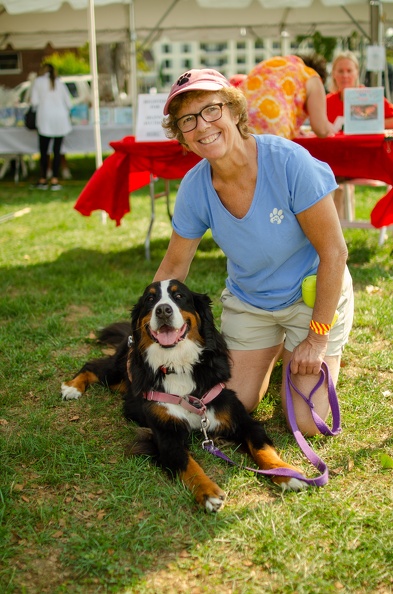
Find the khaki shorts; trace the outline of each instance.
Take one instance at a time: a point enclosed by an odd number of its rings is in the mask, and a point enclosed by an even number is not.
[[[242,302],[225,288],[221,296],[223,307],[221,319],[221,330],[227,342],[229,348],[233,350],[258,350],[278,345],[283,342],[286,349],[291,352],[301,342],[307,337],[312,313],[312,309],[304,304],[302,299],[282,310],[272,312],[260,309]],[[353,320],[354,304],[352,280],[349,272],[346,268],[341,296],[337,307],[339,314],[337,321],[330,332],[326,355],[331,356],[340,355],[348,339]]]

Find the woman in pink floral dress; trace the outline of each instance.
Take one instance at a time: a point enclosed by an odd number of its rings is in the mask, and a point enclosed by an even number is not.
[[[293,55],[279,56],[260,62],[247,76],[240,87],[246,96],[248,108],[249,125],[253,132],[259,134],[272,134],[291,139],[299,135],[301,126],[308,119],[311,127],[317,136],[324,137],[334,133],[332,124],[328,121],[326,111],[326,95],[322,80],[317,71],[307,65],[300,57]]]

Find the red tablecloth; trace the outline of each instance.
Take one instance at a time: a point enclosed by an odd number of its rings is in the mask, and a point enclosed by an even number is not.
[[[121,218],[130,211],[130,205],[129,194],[149,183],[151,174],[164,179],[179,179],[201,159],[193,153],[188,152],[176,141],[152,142],[135,142],[135,138],[131,136],[119,141],[110,143],[115,152],[106,158],[101,166],[93,175],[81,193],[74,207],[82,214],[88,216],[95,210],[101,210],[106,211],[111,219],[120,225]]]
[[[337,134],[336,136],[323,139],[312,136],[295,138],[294,141],[306,148],[316,158],[329,164],[335,175],[350,178],[363,178],[384,181],[389,185],[393,186],[393,140],[389,131],[388,137],[383,134],[377,135],[353,135]],[[381,198],[375,206],[371,214],[371,224],[377,228],[393,224],[393,190],[391,190]]]
[[[110,143],[115,152],[105,159],[104,163],[94,174],[85,187],[78,199],[74,208],[84,215],[90,215],[93,210],[103,210],[119,225],[122,217],[130,211],[129,193],[149,183],[151,174],[166,179],[179,179],[201,159],[194,154],[186,151],[177,141],[157,142],[135,142],[135,137],[126,137],[122,140]],[[388,139],[383,135],[349,135],[339,134],[333,137],[324,139],[313,137],[300,137],[293,140],[306,148],[315,157],[328,163],[336,176],[352,178],[365,178],[383,181],[393,186],[393,140]],[[390,190],[375,206],[371,214],[371,223],[378,228],[393,224],[393,190]]]

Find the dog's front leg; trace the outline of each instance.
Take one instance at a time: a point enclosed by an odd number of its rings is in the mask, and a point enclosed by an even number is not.
[[[63,400],[79,399],[91,385],[98,383],[108,386],[113,391],[117,390],[123,394],[126,389],[122,367],[117,365],[116,357],[111,356],[106,358],[96,359],[85,364],[72,380],[62,383],[61,390]]]
[[[277,468],[285,468],[290,469],[302,475],[298,469],[282,460],[272,442],[269,438],[262,423],[249,415],[238,401],[237,407],[234,413],[238,423],[236,434],[237,439],[247,445],[250,454],[261,470],[271,470]],[[299,478],[284,476],[272,475],[271,479],[275,484],[280,485],[283,490],[287,489],[296,491],[307,487],[307,483]]]
[[[217,512],[222,509],[226,496],[225,492],[220,489],[217,484],[212,481],[205,473],[198,463],[188,453],[188,459],[186,469],[178,473],[184,483],[193,493],[198,503],[204,507],[209,512]]]
[[[90,385],[97,383],[100,381],[97,375],[93,371],[82,369],[72,380],[62,383],[61,388],[62,399],[65,400],[79,399],[85,392]]]
[[[196,498],[197,502],[209,512],[218,512],[223,506],[226,495],[215,482],[210,479],[198,463],[190,455],[187,445],[189,437],[189,425],[183,421],[173,418],[164,407],[154,403],[148,403],[147,410],[147,415],[152,433],[152,437],[158,454],[157,461],[162,468],[170,472],[173,477],[179,477]]]
[[[276,468],[286,468],[291,469],[297,472],[301,472],[298,469],[282,460],[274,447],[266,443],[257,448],[248,439],[248,445],[251,455],[260,469],[269,470]],[[289,489],[297,491],[306,488],[307,486],[305,482],[299,479],[293,477],[277,476],[272,476],[272,480],[275,484],[280,485],[283,490]]]

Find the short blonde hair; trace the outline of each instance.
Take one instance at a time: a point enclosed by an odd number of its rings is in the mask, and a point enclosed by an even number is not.
[[[169,115],[163,120],[162,125],[165,131],[167,138],[176,140],[187,147],[187,143],[184,136],[177,126],[176,123],[181,106],[188,101],[194,99],[198,99],[203,96],[218,95],[223,102],[227,104],[233,116],[238,116],[239,120],[237,126],[240,134],[243,138],[247,138],[250,134],[248,126],[248,122],[247,103],[244,94],[237,88],[232,86],[230,87],[224,87],[217,91],[213,91],[195,90],[187,91],[176,97],[172,100],[169,106]]]
[[[355,54],[351,51],[347,50],[340,53],[334,58],[332,65],[330,88],[331,92],[337,92],[338,88],[334,78],[334,71],[339,61],[346,59],[351,60],[355,66],[357,70],[358,75],[357,77],[355,86],[359,86],[359,71],[360,69],[358,60]]]

